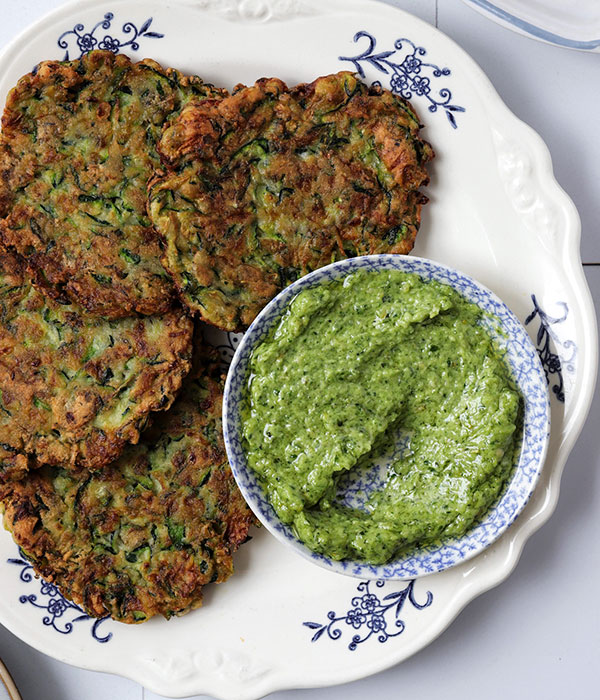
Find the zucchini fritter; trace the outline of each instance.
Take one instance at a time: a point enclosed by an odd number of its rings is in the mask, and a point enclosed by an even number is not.
[[[59,464],[71,469],[82,467],[98,469],[117,458],[127,442],[136,442],[150,412],[168,409],[191,366],[193,323],[178,308],[159,317],[155,316],[108,320],[82,315],[77,307],[61,304],[46,297],[27,281],[16,257],[9,253],[0,254],[0,445],[6,454],[0,454],[0,480],[26,469],[27,458],[18,455],[27,452],[34,466],[42,463]]]
[[[28,456],[6,444],[0,444],[0,499],[2,498],[3,488],[8,481],[19,480],[26,475],[30,468],[30,460]],[[0,436],[4,429],[4,425],[0,430]],[[0,425],[2,420],[0,416]]]
[[[133,64],[126,56],[98,50],[72,62],[43,61],[35,71],[23,77],[9,94],[2,121],[3,135],[0,144],[0,244],[24,256],[31,272],[49,295],[81,304],[89,313],[113,318],[126,317],[135,312],[147,315],[164,312],[172,306],[174,288],[160,263],[159,244],[146,212],[146,186],[155,166],[160,162],[155,148],[165,122],[175,115],[187,99],[223,94],[195,77],[186,77],[149,59]]]
[[[23,481],[5,485],[3,500],[5,509],[4,522],[39,574],[59,587],[63,594],[84,608],[90,616],[110,616],[125,623],[143,622],[157,613],[168,617],[182,614],[201,605],[204,584],[224,581],[233,573],[232,553],[245,541],[254,518],[236,486],[226,458],[221,432],[222,380],[213,362],[207,369],[197,368],[170,411],[159,417],[138,446],[129,446],[119,460],[101,473],[78,478],[61,469],[46,467],[32,473]]]
[[[177,285],[182,300],[205,321],[228,330],[238,330],[250,324],[260,310],[283,287],[305,273],[344,257],[380,253],[409,253],[419,228],[421,207],[428,199],[417,189],[429,181],[425,165],[434,155],[431,146],[419,138],[420,121],[410,105],[403,99],[379,87],[363,85],[353,74],[342,71],[290,89],[279,79],[261,79],[253,87],[238,87],[232,96],[190,103],[165,131],[158,147],[168,172],[150,182],[149,213],[166,246],[162,261]]]

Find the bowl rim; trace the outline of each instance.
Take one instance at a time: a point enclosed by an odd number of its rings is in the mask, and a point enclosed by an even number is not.
[[[310,562],[329,571],[360,579],[407,580],[435,574],[463,563],[482,553],[508,530],[526,506],[535,490],[544,465],[549,446],[551,413],[549,392],[545,373],[538,352],[521,321],[502,299],[479,281],[456,268],[427,258],[410,255],[388,254],[376,254],[343,259],[319,268],[296,280],[278,293],[260,312],[241,338],[227,372],[223,398],[223,435],[228,459],[236,482],[249,506],[266,529],[280,542]],[[241,435],[236,429],[231,403],[236,391],[234,384],[240,373],[247,374],[243,357],[262,339],[301,290],[344,277],[369,264],[376,270],[394,269],[421,275],[404,267],[422,266],[429,271],[448,274],[448,278],[439,281],[450,286],[469,301],[481,307],[479,300],[483,298],[501,309],[519,334],[528,351],[538,379],[538,388],[542,387],[544,414],[537,434],[542,443],[535,459],[535,467],[525,494],[520,496],[516,507],[509,519],[497,528],[495,533],[481,541],[468,543],[478,529],[490,520],[497,508],[511,492],[511,488],[522,467],[522,448],[510,477],[499,496],[483,518],[479,519],[462,537],[442,539],[440,546],[411,549],[408,556],[399,557],[381,565],[374,565],[358,560],[335,560],[311,550],[293,533],[291,527],[282,523],[265,495],[264,500],[271,513],[267,515],[247,488],[243,476],[244,472],[251,474],[253,470],[245,464],[240,467],[235,448],[235,440],[239,443],[239,452],[243,454]],[[526,444],[529,422],[525,419],[530,411],[529,399],[518,378],[514,376],[514,367],[508,367],[525,401],[522,444]],[[436,566],[426,565],[414,559],[419,552],[439,554]],[[460,279],[479,292],[476,298],[470,299],[455,285]],[[398,574],[398,564],[412,562],[412,567]],[[457,544],[467,543],[467,550],[458,555]],[[505,348],[507,358],[510,353],[510,343]],[[447,559],[450,551],[455,555],[454,559]],[[505,323],[500,321],[501,328],[505,331]],[[333,278],[326,276],[333,273]]]

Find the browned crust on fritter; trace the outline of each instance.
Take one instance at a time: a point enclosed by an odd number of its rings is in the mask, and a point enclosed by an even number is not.
[[[83,479],[49,467],[32,473],[24,480],[7,486],[4,494],[5,524],[41,576],[58,586],[63,594],[97,618],[107,615],[127,623],[143,621],[159,613],[168,618],[201,606],[203,585],[226,580],[233,572],[232,554],[246,539],[254,518],[237,488],[226,459],[221,430],[221,419],[223,383],[211,352],[208,368],[197,367],[171,411],[159,417],[140,445],[129,447],[120,460],[102,473]]]
[[[28,283],[16,257],[6,253],[0,255],[0,441],[7,450],[28,454],[31,465],[52,464],[71,469],[100,469],[117,458],[127,443],[136,443],[151,412],[168,410],[191,366],[193,323],[179,308],[159,317],[130,318],[111,321],[83,316],[76,307],[59,304],[47,298]],[[9,475],[11,460],[7,459],[0,474]],[[15,460],[13,471],[23,471],[24,461]]]
[[[21,78],[8,96],[2,120],[2,137],[0,141],[0,245],[23,255],[31,276],[45,293],[59,300],[76,302],[92,314],[116,319],[136,313],[147,315],[166,312],[174,305],[173,285],[161,265],[159,241],[145,211],[147,181],[158,162],[156,144],[163,126],[191,95],[221,94],[195,77],[186,77],[149,59],[133,64],[125,55],[96,50],[78,60],[68,62],[42,61],[35,71]]]
[[[412,249],[420,222],[421,207],[428,199],[417,189],[430,181],[425,164],[434,156],[430,145],[419,138],[419,117],[405,100],[378,87],[369,88],[344,71],[290,89],[279,79],[261,79],[252,87],[239,86],[230,97],[190,103],[164,132],[159,148],[167,172],[150,181],[149,213],[164,242],[163,263],[172,275],[182,300],[205,321],[229,331],[245,328],[276,293],[295,278],[338,259],[363,254],[390,253],[406,254]]]
[[[0,445],[0,502],[10,491],[10,483],[16,481],[23,479],[27,474],[30,468],[30,461],[28,456],[21,453],[8,445]]]

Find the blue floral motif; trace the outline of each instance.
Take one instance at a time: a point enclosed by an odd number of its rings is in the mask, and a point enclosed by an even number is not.
[[[400,93],[409,88],[409,83],[408,78],[404,75],[399,74],[395,74],[391,78],[390,84],[391,88],[394,92]]]
[[[408,55],[404,60],[401,65],[405,72],[405,75],[412,73],[416,75],[420,73],[422,63],[420,59],[419,59],[413,55]]]
[[[430,80],[426,76],[421,78],[416,78],[413,82],[413,89],[416,95],[428,95],[430,92],[430,86],[429,88]]]
[[[149,30],[153,20],[151,16],[138,29],[134,23],[126,22],[122,27],[123,34],[132,36],[120,39],[106,33],[101,39],[96,36],[97,31],[110,29],[114,17],[114,13],[108,12],[91,30],[86,31],[83,24],[77,24],[70,30],[64,32],[58,39],[58,46],[66,50],[63,60],[69,60],[73,58],[80,58],[87,53],[95,49],[107,50],[117,54],[122,48],[129,47],[136,52],[139,48],[138,39],[143,38],[164,38],[163,34]],[[69,49],[73,49],[75,45],[79,56],[71,55]]]
[[[226,342],[215,346],[219,352],[223,364],[226,368],[230,365],[238,345],[243,335],[240,333],[226,332]]]
[[[347,624],[352,626],[357,629],[360,629],[366,622],[366,615],[357,608],[353,608],[347,612],[345,620]],[[310,626],[311,623],[304,623],[305,625]]]
[[[98,43],[97,39],[91,34],[88,33],[78,37],[77,42],[78,46],[81,51],[82,55],[87,52],[92,51]]]
[[[101,49],[110,51],[114,53],[118,52],[121,45],[119,40],[114,38],[107,34],[101,42],[100,41],[99,48]]]
[[[437,112],[439,108],[443,109],[452,127],[457,128],[455,113],[466,111],[464,107],[451,103],[453,93],[447,88],[441,88],[436,95],[432,93],[431,79],[451,75],[451,69],[421,60],[427,53],[425,48],[417,45],[407,38],[397,39],[394,43],[394,49],[376,53],[376,39],[367,31],[358,31],[354,37],[355,43],[365,37],[369,43],[366,49],[355,57],[340,56],[339,60],[352,62],[361,78],[365,78],[364,62],[381,72],[390,76],[390,89],[406,99],[411,99],[414,95],[428,99],[430,112]],[[427,69],[431,75],[421,75]]]
[[[225,332],[213,327],[205,326],[202,331],[203,339],[210,345],[218,350],[220,357],[220,363],[223,370],[227,370],[232,360],[236,350],[243,336],[243,333]]]
[[[100,643],[106,643],[113,637],[112,631],[103,636],[98,633],[100,625],[108,619],[107,617],[98,619],[90,617],[80,607],[64,598],[56,586],[42,579],[40,583],[40,591],[39,595],[48,600],[38,600],[37,594],[22,595],[18,598],[21,604],[29,604],[48,613],[42,620],[43,624],[52,628],[60,634],[69,634],[73,631],[75,623],[85,621],[94,620],[90,631],[93,638]],[[20,550],[21,558],[8,558],[8,563],[22,567],[18,578],[25,583],[30,583],[34,580],[33,567],[26,559]]]
[[[359,645],[375,635],[380,643],[385,643],[389,639],[400,635],[405,629],[405,624],[400,615],[407,601],[411,603],[414,608],[421,610],[430,606],[433,601],[433,594],[428,590],[424,604],[416,600],[414,593],[415,579],[409,581],[404,589],[390,593],[381,599],[370,590],[370,585],[374,583],[377,588],[383,588],[386,584],[384,580],[370,581],[362,581],[357,587],[357,591],[362,594],[351,598],[351,609],[347,611],[345,615],[337,615],[334,610],[327,613],[328,623],[304,622],[303,625],[315,631],[311,641],[316,642],[325,634],[334,641],[340,639],[343,633],[338,623],[345,623],[356,630],[365,629],[363,634],[354,634],[348,646],[349,650],[354,651]]]
[[[559,302],[563,312],[560,317],[552,317],[541,309],[535,295],[531,295],[534,309],[524,322],[527,326],[537,316],[540,322],[536,340],[538,351],[546,376],[547,382],[551,385],[551,375],[556,375],[557,381],[550,387],[559,402],[565,402],[563,368],[570,372],[574,372],[577,349],[576,344],[572,340],[562,341],[550,326],[564,322],[567,318],[569,312],[568,305],[564,302]],[[551,350],[551,341],[554,341],[555,347],[568,351],[568,356],[561,359],[559,355]]]
[[[377,607],[379,603],[379,599],[373,594],[367,594],[361,598],[361,607],[366,610],[372,613]]]

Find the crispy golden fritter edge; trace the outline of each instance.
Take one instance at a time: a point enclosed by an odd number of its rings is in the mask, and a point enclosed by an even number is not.
[[[0,255],[0,444],[5,454],[0,456],[0,480],[14,478],[16,474],[44,463],[60,465],[70,469],[100,469],[117,458],[127,443],[136,443],[151,412],[168,410],[191,366],[193,323],[181,309],[175,308],[162,316],[109,320],[86,316],[76,307],[63,305],[47,298],[28,282],[17,257],[5,252]]]
[[[223,381],[213,351],[204,348],[196,358],[196,367],[171,411],[159,417],[138,446],[130,446],[117,462],[100,474],[79,477],[49,466],[28,475],[24,480],[5,484],[0,494],[5,509],[4,522],[38,574],[59,587],[62,593],[94,617],[110,616],[125,623],[143,622],[156,614],[179,615],[202,605],[202,587],[208,583],[225,581],[233,572],[232,554],[248,537],[248,532],[255,519],[236,486],[226,458],[221,429]]]
[[[261,79],[252,87],[238,86],[231,96],[190,103],[164,132],[159,147],[166,171],[151,180],[149,188],[149,213],[164,242],[163,263],[172,276],[183,302],[205,321],[226,330],[242,330],[281,288],[303,274],[341,258],[374,253],[409,253],[419,229],[421,207],[428,199],[417,189],[429,181],[425,165],[434,155],[430,145],[419,138],[420,121],[411,106],[403,99],[379,87],[367,87],[352,74],[342,71],[290,89],[279,79]]]
[[[44,293],[60,300],[78,303],[91,314],[117,318],[138,313],[148,315],[165,312],[174,305],[173,285],[161,264],[158,238],[146,214],[146,184],[158,160],[156,145],[164,123],[173,117],[188,98],[225,94],[193,76],[185,76],[173,69],[164,69],[150,58],[134,64],[125,55],[96,50],[79,59],[66,62],[44,61],[31,73],[23,76],[9,94],[3,114],[0,144],[0,246],[23,255],[33,277]]]

